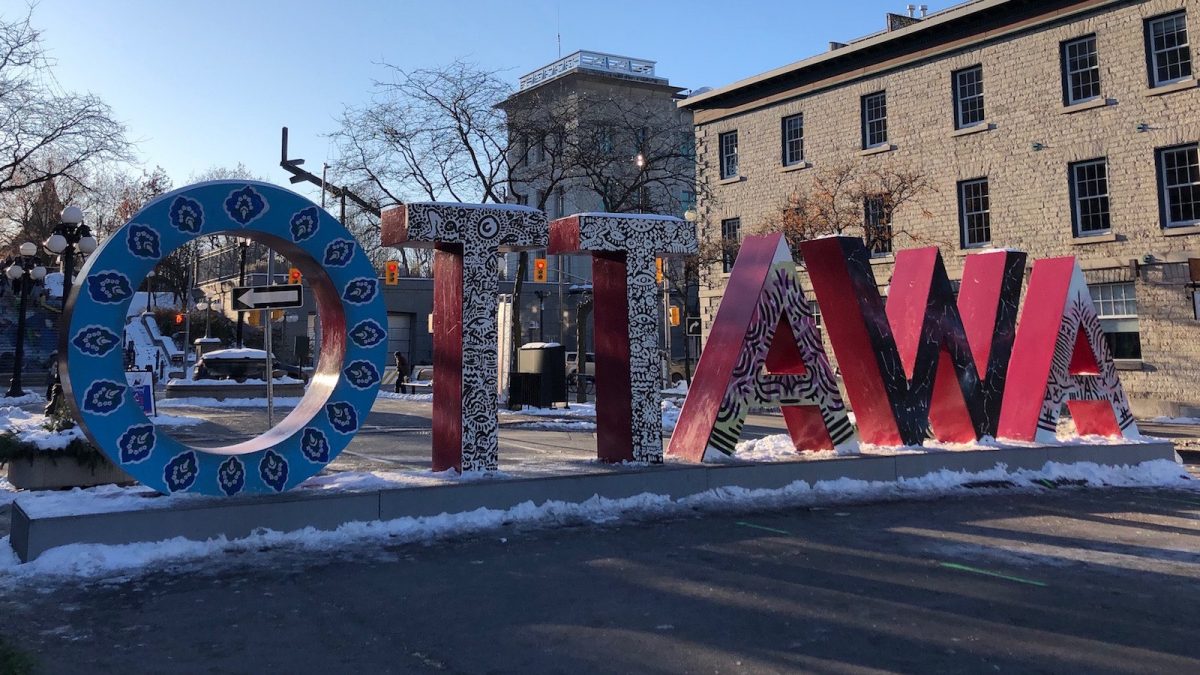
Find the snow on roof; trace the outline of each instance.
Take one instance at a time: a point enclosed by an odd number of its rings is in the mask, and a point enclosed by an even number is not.
[[[267,356],[267,352],[259,349],[243,348],[232,348],[228,349],[216,350],[207,353],[202,357],[206,360],[217,359],[261,359],[265,360]]]

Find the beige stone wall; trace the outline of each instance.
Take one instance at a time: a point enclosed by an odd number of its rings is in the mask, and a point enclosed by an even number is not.
[[[898,211],[894,227],[914,234],[895,241],[895,248],[939,244],[952,277],[959,275],[965,254],[959,243],[957,181],[986,176],[990,187],[992,246],[1021,248],[1033,258],[1073,255],[1087,268],[1119,267],[1151,255],[1156,264],[1141,265],[1137,287],[1143,359],[1140,370],[1122,371],[1123,380],[1142,413],[1179,412],[1179,404],[1200,407],[1200,324],[1192,319],[1191,298],[1182,266],[1157,264],[1200,256],[1200,231],[1165,233],[1160,227],[1155,148],[1200,141],[1200,90],[1194,85],[1152,92],[1147,85],[1143,19],[1186,7],[1194,66],[1199,66],[1200,0],[1148,0],[1027,33],[697,127],[700,177],[714,196],[700,206],[706,236],[719,236],[721,218],[741,217],[743,234],[753,232],[821,167],[849,163],[919,171],[934,179],[937,192]],[[1072,162],[1107,156],[1113,240],[1073,240],[1067,166]],[[1095,32],[1106,105],[1070,112],[1062,104],[1060,42]],[[987,131],[962,135],[954,132],[951,71],[982,63]],[[887,90],[889,139],[895,150],[867,156],[861,155],[860,96]],[[814,168],[785,172],[781,167],[780,118],[801,112],[805,115],[805,158]],[[722,184],[717,171],[717,135],[736,129],[739,135],[739,181]],[[724,276],[714,269],[700,298],[707,332],[719,301]],[[890,264],[876,266],[877,279],[884,285],[890,275]]]

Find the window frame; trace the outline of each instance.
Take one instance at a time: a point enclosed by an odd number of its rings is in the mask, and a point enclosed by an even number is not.
[[[1148,85],[1153,89],[1192,79],[1195,75],[1192,66],[1192,57],[1190,45],[1190,38],[1187,34],[1187,14],[1186,9],[1179,10],[1146,18],[1143,25],[1144,31],[1145,55],[1148,72]],[[1175,18],[1183,18],[1183,32],[1188,41],[1182,46],[1188,57],[1188,73],[1177,78],[1158,81],[1158,53],[1153,46],[1153,28],[1155,24]]]
[[[795,113],[781,118],[781,158],[782,166],[787,167],[802,164],[805,160],[804,135],[804,113]],[[795,139],[788,138],[789,122],[799,119],[799,136]],[[792,157],[790,143],[795,140],[798,144],[798,156]]]
[[[738,148],[738,131],[737,129],[718,134],[718,147],[719,169],[720,180],[734,178],[739,176]],[[726,139],[732,139],[731,150],[727,155]],[[729,158],[732,157],[732,168],[730,165]]]
[[[1108,174],[1108,160],[1106,156],[1073,162],[1068,164],[1068,183],[1071,202],[1072,228],[1073,237],[1084,238],[1108,234],[1112,232],[1110,182]],[[1104,171],[1104,195],[1090,195],[1086,197],[1080,197],[1078,170],[1093,165],[1102,166]],[[1103,199],[1105,204],[1104,215],[1107,226],[1101,229],[1084,232],[1082,228],[1083,216],[1080,208],[1082,199]]]
[[[951,77],[953,108],[955,130],[970,128],[986,123],[986,115],[985,98],[983,88],[983,72],[981,63],[951,72]],[[962,75],[978,71],[978,83],[979,93],[969,99],[979,99],[979,119],[972,122],[963,122],[963,105],[964,99],[962,95],[959,79]]]
[[[886,89],[863,95],[860,99],[860,114],[862,149],[867,150],[888,145],[887,102]],[[870,101],[877,98],[883,102],[880,108],[883,112],[882,116],[872,119],[868,119],[868,112],[870,105]],[[876,142],[872,142],[872,132],[869,126],[873,123],[880,123],[882,127],[882,138]]]
[[[732,271],[733,267],[736,262],[737,254],[736,250],[731,252],[726,246],[727,242],[732,241],[736,241],[740,243],[740,235],[741,219],[739,215],[734,217],[721,219],[722,265],[722,272],[727,275]],[[732,228],[733,236],[729,235],[731,224]]]
[[[1169,191],[1170,187],[1167,182],[1166,169],[1166,155],[1171,152],[1191,150],[1196,153],[1198,171],[1200,171],[1200,141],[1186,144],[1155,148],[1155,159],[1158,188],[1158,199],[1160,214],[1160,225],[1163,230],[1200,226],[1200,212],[1193,220],[1176,222],[1170,220],[1171,204],[1169,197]],[[1196,194],[1200,195],[1200,181],[1190,183]]]
[[[1111,354],[1114,360],[1131,361],[1140,361],[1143,357],[1140,336],[1140,321],[1137,306],[1137,283],[1132,281],[1089,284],[1089,293]],[[1137,355],[1117,354],[1115,334],[1131,334],[1137,336],[1134,346]],[[1117,286],[1122,288],[1122,297],[1118,299],[1111,292],[1107,298],[1103,297],[1106,289],[1115,289]],[[1115,309],[1119,304],[1122,310],[1128,310],[1131,303],[1134,312],[1104,313],[1104,308]],[[1114,328],[1134,326],[1135,330],[1109,330]],[[1124,291],[1128,288],[1129,292]]]
[[[1060,42],[1060,64],[1062,80],[1064,106],[1069,106],[1084,103],[1101,98],[1103,95],[1101,90],[1102,82],[1099,60],[1098,40],[1095,32],[1071,39]],[[1095,65],[1091,66],[1085,70],[1072,71],[1070,67],[1070,58],[1068,54],[1071,47],[1085,42],[1090,42],[1092,46],[1091,52],[1095,58]],[[1073,95],[1074,87],[1073,76],[1095,70],[1095,81],[1096,93],[1090,96],[1076,99]]]
[[[961,248],[965,249],[986,247],[992,244],[992,233],[990,223],[991,202],[990,195],[990,179],[986,176],[957,181],[956,194],[958,203],[960,240]],[[984,211],[968,213],[967,208],[965,191],[968,186],[982,183],[987,191],[986,197],[987,207]],[[968,242],[968,215],[982,215],[986,218],[987,240],[974,242]]]

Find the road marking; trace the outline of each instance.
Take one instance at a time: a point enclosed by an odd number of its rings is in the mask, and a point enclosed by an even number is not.
[[[786,535],[790,535],[790,532],[746,522],[740,521],[735,523],[740,526]]]
[[[954,563],[940,562],[941,567],[983,575],[1012,581],[1040,587],[1048,587],[1047,583],[1004,574],[987,570]]]

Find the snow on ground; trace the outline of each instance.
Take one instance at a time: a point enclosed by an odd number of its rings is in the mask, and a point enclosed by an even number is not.
[[[36,393],[28,392],[19,397],[0,397],[0,407],[18,406],[41,403],[45,402],[44,397]]]
[[[568,407],[542,408],[530,406],[524,406],[519,410],[512,410],[502,407],[498,411],[501,416],[519,415],[524,416],[539,416],[559,418],[585,418],[594,420],[596,415],[596,407],[594,403],[579,403],[571,402]]]
[[[539,505],[529,501],[504,510],[482,508],[473,511],[427,517],[411,517],[385,521],[348,523],[330,532],[309,528],[287,533],[260,531],[246,538],[231,540],[222,537],[201,542],[177,538],[156,542],[121,545],[75,544],[54,548],[27,564],[20,564],[6,537],[0,540],[0,576],[63,579],[129,575],[168,564],[189,563],[208,565],[224,553],[252,553],[279,546],[311,552],[338,552],[353,546],[385,541],[390,545],[480,533],[514,525],[544,525],[603,523],[624,519],[660,517],[703,512],[725,512],[750,508],[761,509],[905,499],[930,499],[948,495],[976,494],[992,490],[966,487],[968,483],[1008,481],[1018,490],[1040,491],[1040,481],[1079,481],[1090,486],[1146,487],[1155,486],[1200,490],[1200,481],[1190,480],[1184,468],[1166,459],[1128,467],[1110,467],[1089,463],[1067,464],[1048,463],[1040,470],[1009,471],[1003,465],[981,472],[938,471],[922,477],[886,482],[841,479],[810,484],[800,480],[780,489],[717,488],[679,499],[648,493],[618,500],[595,496],[581,503],[550,501]],[[363,489],[390,480],[385,475],[351,476],[329,476],[326,489]],[[428,472],[427,479],[440,478]]]
[[[7,477],[0,476],[0,507],[6,506],[15,500],[20,494],[15,486],[8,482]],[[0,553],[0,557],[2,557],[3,553]]]
[[[589,432],[594,431],[598,428],[595,422],[583,421],[532,420],[528,421],[515,422],[507,427],[512,428],[516,428],[534,430],[570,432],[576,431],[581,432]]]
[[[383,399],[409,401],[417,401],[428,402],[432,401],[433,397],[432,393],[416,394],[400,393],[396,393],[392,391],[388,391],[380,390],[377,394],[377,399]]]
[[[147,417],[151,422],[157,426],[170,427],[194,426],[203,423],[205,420],[201,418],[176,416],[164,414]]]
[[[168,398],[157,400],[156,404],[158,408],[187,407],[255,408],[267,408],[267,398],[228,398],[220,400],[214,398],[194,397],[185,397],[183,398]],[[274,403],[275,407],[294,407],[300,404],[301,397],[274,397]]]
[[[1188,425],[1200,425],[1200,418],[1194,417],[1163,417],[1159,416],[1148,420],[1149,422],[1161,424]]]
[[[191,386],[202,386],[206,387],[217,386],[266,385],[266,380],[252,378],[239,381],[232,379],[171,379],[166,383],[171,386],[178,386],[182,387]],[[303,384],[303,380],[284,376],[274,378],[274,384]]]

